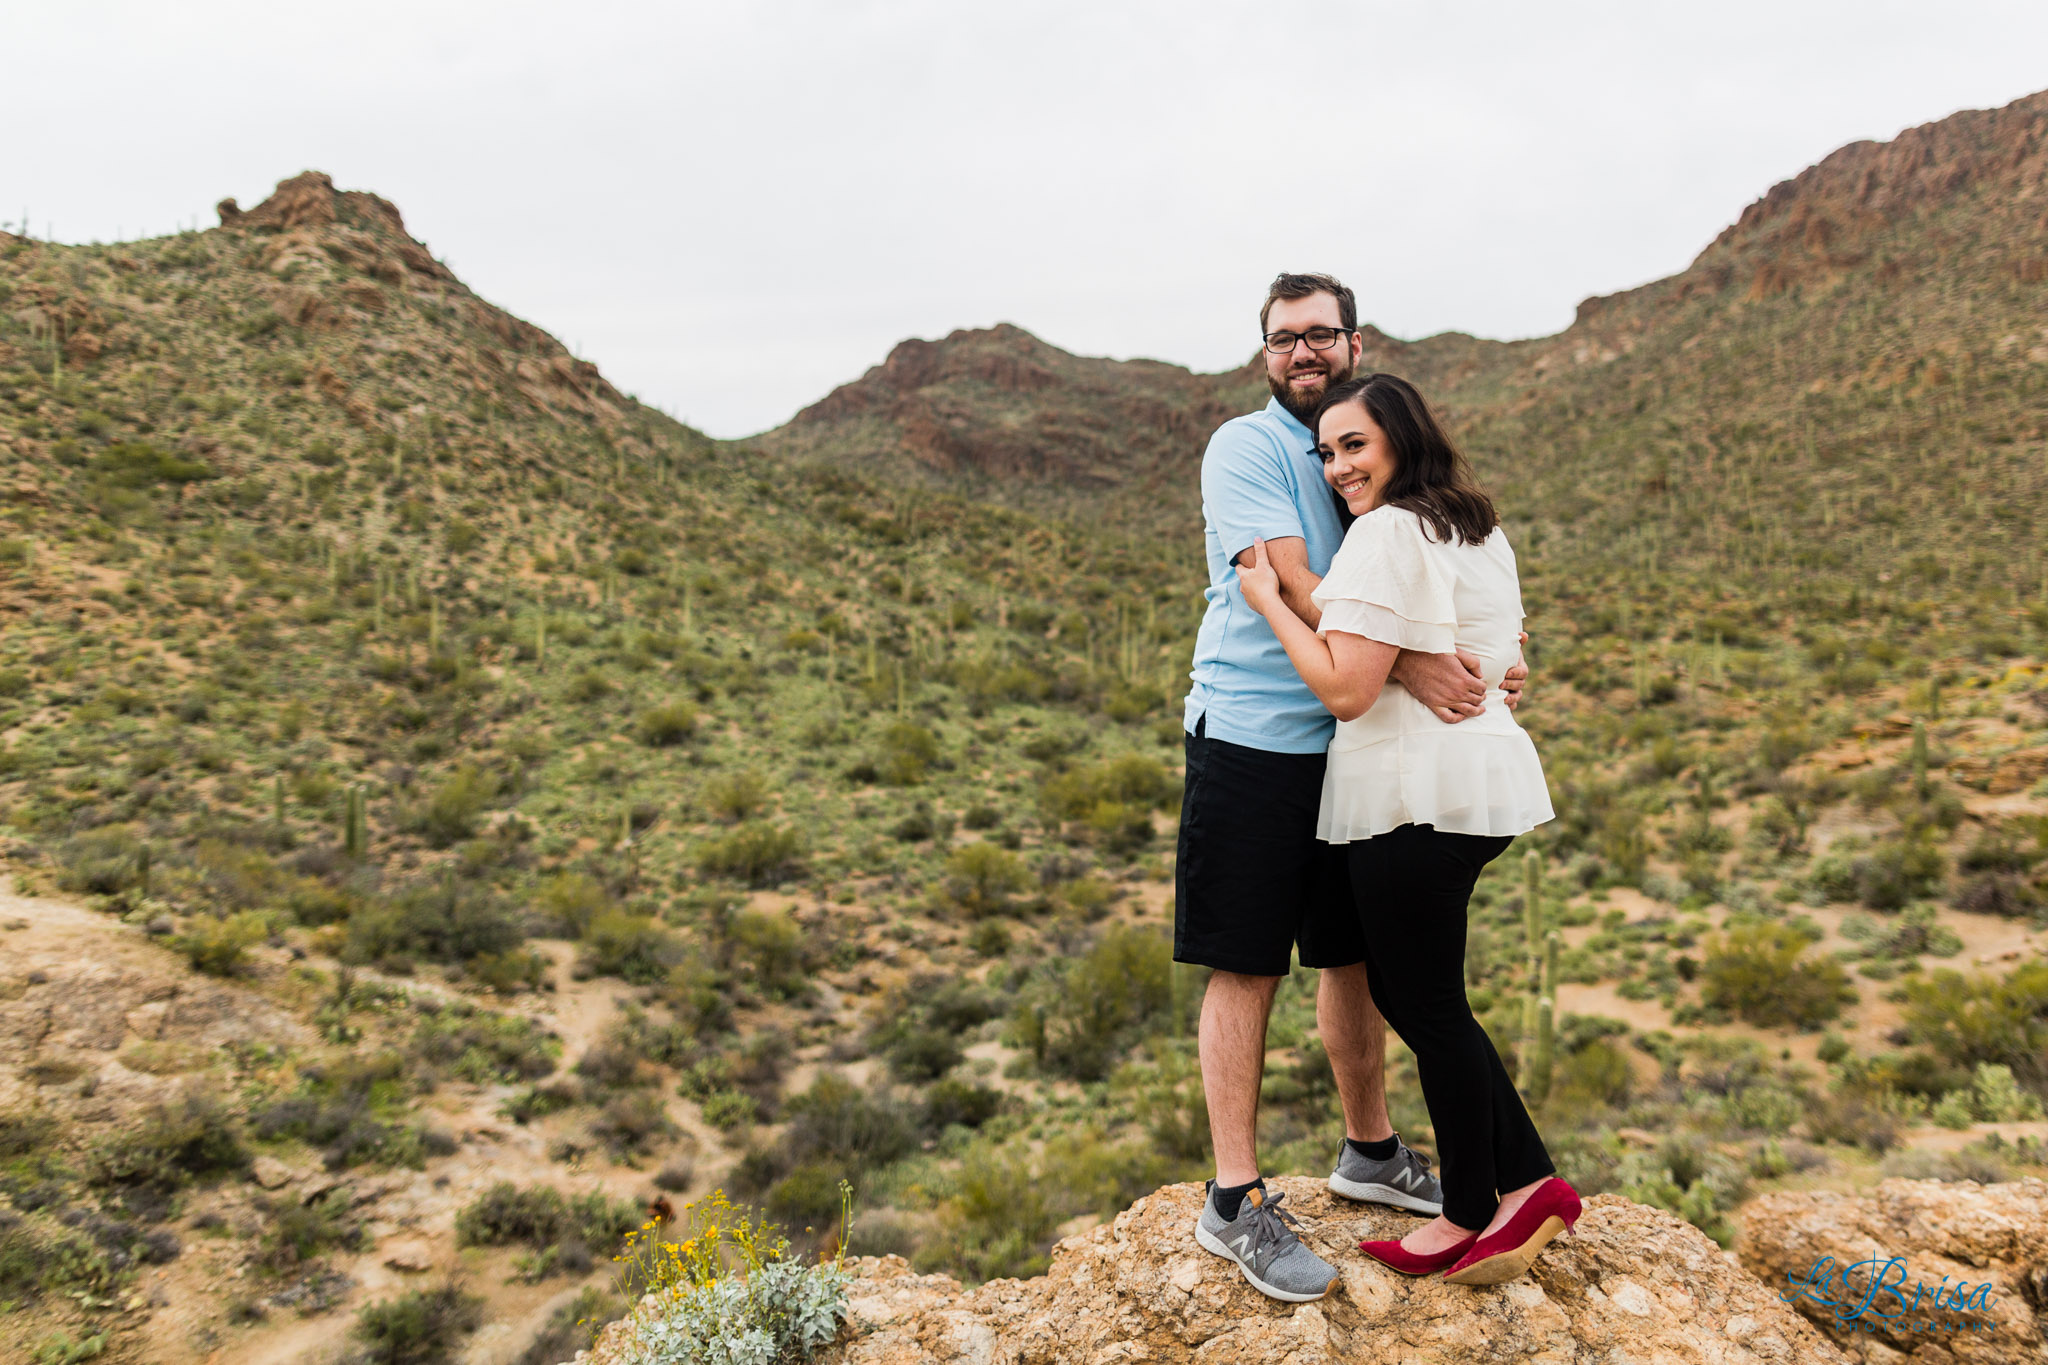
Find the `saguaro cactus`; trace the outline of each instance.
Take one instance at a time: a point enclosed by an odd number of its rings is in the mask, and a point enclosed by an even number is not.
[[[1543,860],[1540,852],[1532,849],[1524,858],[1524,926],[1528,954],[1526,968],[1529,990],[1524,1002],[1519,1084],[1526,1098],[1540,1104],[1549,1091],[1554,1053],[1555,993],[1560,936],[1547,928],[1542,903]]]
[[[1536,1032],[1527,1063],[1528,1077],[1525,1087],[1532,1102],[1540,1104],[1547,1098],[1553,1075],[1557,964],[1561,938],[1554,929],[1546,935],[1537,1006]]]
[[[1929,793],[1928,764],[1928,744],[1925,722],[1916,718],[1912,724],[1910,760],[1916,798],[1924,801]]]
[[[355,784],[350,787],[347,795],[344,825],[344,851],[350,858],[359,859],[366,853],[367,843],[366,813],[361,785]]]

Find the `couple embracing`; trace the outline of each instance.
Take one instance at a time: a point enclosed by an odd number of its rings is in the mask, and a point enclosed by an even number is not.
[[[1398,1241],[1361,1241],[1361,1249],[1399,1272],[1488,1285],[1516,1277],[1579,1215],[1579,1198],[1556,1170],[1502,1063],[1465,999],[1464,960],[1468,899],[1485,865],[1553,813],[1535,747],[1511,714],[1528,672],[1521,662],[1521,605],[1515,558],[1490,501],[1418,392],[1398,376],[1356,373],[1362,350],[1353,292],[1327,275],[1281,274],[1260,313],[1270,403],[1223,425],[1209,443],[1201,471],[1209,581],[1186,707],[1186,781],[1178,850],[1175,959],[1212,968],[1199,1026],[1201,1064],[1217,1167],[1195,1236],[1267,1296],[1297,1303],[1322,1297],[1339,1273],[1304,1244],[1260,1177],[1254,1140],[1268,1013],[1293,957],[1319,972],[1316,1018],[1341,1099],[1347,1133],[1329,1184],[1338,1195],[1434,1216]],[[1390,1024],[1413,1051],[1442,1166],[1441,1178],[1392,1131],[1384,1100],[1384,1035]]]

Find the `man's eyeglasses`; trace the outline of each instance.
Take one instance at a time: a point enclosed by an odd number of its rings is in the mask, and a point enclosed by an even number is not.
[[[1324,351],[1333,347],[1341,337],[1356,330],[1351,328],[1315,327],[1302,332],[1276,331],[1263,336],[1266,351],[1276,354],[1287,354],[1293,351],[1297,341],[1304,342],[1311,351]]]

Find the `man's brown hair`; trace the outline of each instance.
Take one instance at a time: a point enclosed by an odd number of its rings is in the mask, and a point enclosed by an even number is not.
[[[1260,315],[1262,336],[1266,329],[1267,317],[1275,301],[1307,298],[1319,293],[1329,293],[1339,304],[1341,326],[1354,331],[1357,327],[1356,301],[1352,291],[1332,276],[1324,274],[1281,273],[1272,283]]]

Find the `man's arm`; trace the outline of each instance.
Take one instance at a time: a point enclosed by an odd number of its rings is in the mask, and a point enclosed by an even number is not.
[[[1402,650],[1389,675],[1448,724],[1482,712],[1486,688],[1479,675],[1477,658],[1461,653],[1432,655]],[[1279,581],[1281,598],[1285,605],[1312,629],[1320,625],[1321,613],[1310,598],[1322,579],[1308,567],[1304,538],[1289,537],[1265,542],[1267,559]],[[1252,563],[1252,550],[1240,554],[1235,562],[1243,567]]]
[[[1312,629],[1319,625],[1321,613],[1310,597],[1322,579],[1309,568],[1304,537],[1292,536],[1264,542],[1268,560],[1279,580],[1281,597],[1286,606]],[[1237,556],[1233,563],[1241,568],[1253,562],[1253,550],[1248,548]]]

